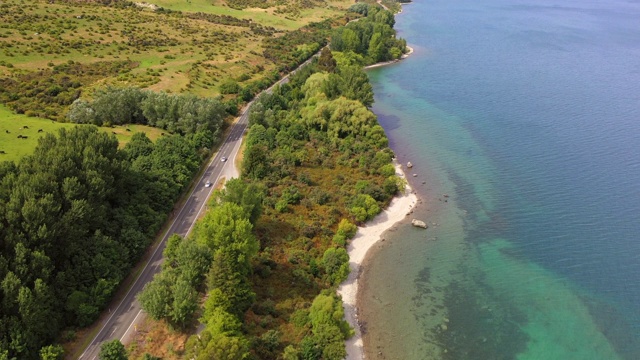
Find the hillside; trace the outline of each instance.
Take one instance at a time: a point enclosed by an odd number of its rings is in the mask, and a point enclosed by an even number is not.
[[[215,96],[225,92],[225,100],[233,101],[237,96],[249,98],[280,75],[300,63],[323,45],[330,25],[342,23],[350,1],[285,1],[271,2],[216,1],[212,3],[201,0],[183,2],[162,0],[157,5],[124,1],[26,1],[9,0],[0,4],[0,101],[18,113],[64,121],[65,108],[79,97],[89,97],[93,88],[107,85],[143,87],[158,91],[187,92],[202,96]],[[255,3],[260,3],[261,8],[248,8]]]

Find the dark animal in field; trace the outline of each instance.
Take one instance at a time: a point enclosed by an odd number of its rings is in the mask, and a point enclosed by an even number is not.
[[[166,134],[163,132],[162,131],[161,136],[164,136]]]
[[[3,150],[0,150],[0,154],[5,154],[7,153]]]
[[[113,135],[118,134],[116,132],[112,131],[112,134],[115,134]]]
[[[44,132],[43,131],[43,129],[38,129],[38,133]]]
[[[130,132],[131,131],[128,127],[126,130],[126,131]]]
[[[29,127],[25,125],[25,126],[22,127],[25,129],[29,129]]]
[[[9,130],[5,130],[6,133],[9,134],[10,134],[10,131]]]
[[[19,138],[19,139],[24,137],[22,136],[24,135],[18,135],[17,138]]]
[[[29,137],[27,136],[22,136],[22,139],[26,139]]]

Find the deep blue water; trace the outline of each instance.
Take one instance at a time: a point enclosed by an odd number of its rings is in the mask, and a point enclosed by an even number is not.
[[[517,0],[418,0],[397,17],[396,27],[416,50],[410,58],[396,65],[369,71],[376,95],[375,111],[390,137],[391,144],[401,161],[412,161],[419,176],[410,182],[430,206],[418,209],[419,215],[436,224],[424,234],[409,228],[388,235],[392,243],[377,253],[368,266],[363,297],[370,325],[366,346],[378,349],[388,358],[470,358],[577,359],[640,358],[640,1]],[[384,311],[373,304],[401,290],[407,294],[405,301],[389,301]],[[421,334],[391,340],[385,335],[404,327]],[[412,327],[394,325],[394,321],[406,324],[407,319],[414,321]],[[441,195],[446,192],[452,196],[445,205]]]

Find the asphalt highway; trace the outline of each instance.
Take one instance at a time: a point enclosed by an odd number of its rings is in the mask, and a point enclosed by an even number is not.
[[[80,357],[80,359],[98,359],[101,343],[119,338],[122,343],[127,343],[129,339],[137,329],[137,325],[145,315],[136,297],[146,284],[151,281],[156,273],[160,272],[163,259],[162,254],[168,238],[173,234],[178,234],[182,236],[189,234],[213,190],[221,178],[229,179],[238,176],[238,171],[234,165],[248,122],[249,104],[245,108],[238,121],[236,121],[221,147],[211,160],[186,201],[160,243],[154,251],[149,261],[119,305],[114,309],[109,309],[110,315],[101,327],[99,332]],[[204,186],[208,182],[212,183],[210,187]],[[224,156],[228,161],[221,161]]]
[[[137,299],[137,295],[144,287],[160,271],[163,260],[162,254],[168,238],[173,234],[185,236],[190,233],[214,188],[222,178],[227,180],[239,176],[239,172],[235,165],[235,161],[242,142],[243,136],[248,126],[248,115],[253,100],[243,108],[241,115],[234,125],[218,151],[211,160],[186,201],[160,243],[155,250],[143,270],[121,302],[117,307],[108,310],[110,315],[103,323],[98,333],[78,359],[91,360],[97,359],[102,343],[118,338],[122,343],[127,344],[145,315]],[[275,85],[287,83],[289,74],[265,91],[269,93]],[[298,69],[309,63],[313,57],[298,67]],[[208,182],[212,183],[210,187],[204,186]],[[228,161],[221,161],[224,156]]]

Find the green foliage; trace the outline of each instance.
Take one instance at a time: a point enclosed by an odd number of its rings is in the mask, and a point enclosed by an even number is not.
[[[253,227],[247,215],[241,206],[230,202],[225,202],[211,209],[198,224],[194,231],[194,238],[200,243],[207,246],[212,252],[216,253],[229,250],[233,252],[233,261],[238,268],[243,270],[244,274],[248,273],[249,265],[249,261],[258,251],[259,245],[252,231]],[[231,255],[231,252],[224,255]]]
[[[40,349],[40,359],[43,360],[62,360],[64,356],[64,350],[61,345],[49,345]]]
[[[340,247],[341,248],[328,248],[324,253],[322,259],[322,263],[332,285],[335,285],[340,283],[346,279],[349,273],[349,256],[344,248]]]
[[[367,76],[361,68],[356,66],[349,66],[345,67],[340,67],[339,76],[341,80],[338,87],[340,90],[340,94],[348,99],[360,101],[364,106],[369,107],[373,104],[373,91]]]
[[[171,307],[173,295],[171,287],[174,277],[166,272],[161,272],[155,276],[153,280],[147,284],[142,292],[138,295],[138,299],[142,307],[152,318],[157,320],[169,317],[172,311]]]
[[[322,47],[327,43],[326,39],[331,29],[331,20],[326,20],[319,23],[312,23],[297,30],[288,32],[282,36],[278,37],[265,38],[262,45],[265,49],[263,54],[266,59],[270,60],[279,65],[279,71],[291,71],[308,59]]]
[[[224,94],[237,94],[241,91],[241,87],[236,81],[231,79],[228,79],[222,83],[219,87],[221,93]]]
[[[240,319],[246,310],[252,305],[255,298],[248,276],[252,259],[257,254],[259,245],[252,231],[251,217],[258,218],[262,210],[263,189],[255,184],[236,179],[228,182],[225,189],[216,193],[211,203],[212,207],[197,224],[192,236],[185,240],[175,237],[171,238],[165,250],[167,264],[161,273],[145,289],[139,298],[143,307],[154,317],[167,319],[170,323],[182,328],[189,323],[197,308],[197,289],[202,281],[202,275],[207,272],[207,287],[209,292],[200,321],[207,326],[201,337],[191,337],[186,346],[190,358],[202,359],[217,358],[232,358],[245,359],[248,353],[249,343],[241,333],[242,325]],[[153,309],[160,309],[155,314]]]
[[[220,336],[212,338],[210,335],[206,336],[203,334],[201,339],[194,340],[187,344],[187,354],[194,353],[195,356],[189,357],[190,359],[203,360],[217,359],[234,360],[246,360],[249,356],[249,343],[243,336]]]
[[[331,73],[335,71],[337,64],[331,53],[330,49],[328,47],[324,47],[322,50],[318,59],[318,64],[319,70]]]
[[[376,117],[361,102],[341,97],[335,100],[320,100],[315,104],[309,105],[301,110],[302,119],[307,127],[314,130],[326,131],[329,138],[335,141],[349,137],[364,138],[374,125],[376,125]]]
[[[67,117],[71,122],[98,125],[143,124],[160,128],[176,133],[185,134],[194,134],[200,132],[209,131],[215,139],[220,135],[223,119],[226,114],[224,106],[218,100],[209,98],[199,98],[193,95],[173,95],[162,92],[158,93],[131,87],[121,88],[106,87],[94,93],[94,100],[90,102],[80,99],[75,101],[70,108]]]
[[[325,359],[332,359],[336,360],[345,358],[346,352],[344,341],[348,338],[353,335],[353,331],[344,319],[344,311],[342,305],[342,301],[334,294],[320,294],[314,300],[310,308],[310,312],[309,317],[312,325],[313,343],[317,348],[322,349],[322,357]]]
[[[164,252],[166,259],[162,272],[156,275],[152,281],[148,283],[138,297],[142,307],[155,320],[165,319],[173,326],[180,329],[184,328],[190,323],[197,308],[197,291],[211,265],[211,256],[209,250],[204,246],[190,239],[185,240],[174,234],[169,240]]]
[[[350,213],[354,216],[357,221],[362,222],[372,219],[376,215],[381,211],[379,206],[374,198],[367,194],[358,194],[352,199],[350,208],[349,209]]]
[[[222,304],[220,304],[220,297],[223,296],[221,291],[212,291],[204,306],[204,313],[200,320],[202,323],[207,325],[207,330],[211,333],[213,337],[223,336],[235,336],[241,334],[242,323],[239,321],[238,317],[231,313],[227,312]]]
[[[359,4],[357,4],[351,7],[354,11],[367,16],[357,21],[349,23],[347,26],[339,28],[333,31],[331,39],[331,46],[332,50],[342,52],[352,52],[364,56],[364,65],[397,59],[406,51],[406,40],[395,38],[395,31],[393,28],[395,21],[393,14],[389,11],[371,6],[365,7]]]
[[[292,345],[288,345],[284,350],[282,357],[283,360],[298,360],[300,357],[299,351],[292,346]]]
[[[172,136],[153,145],[143,136],[133,137],[130,149],[119,150],[117,140],[89,125],[60,131],[57,137],[49,133],[42,138],[33,155],[24,157],[18,164],[4,163],[0,166],[0,237],[3,241],[0,251],[0,305],[0,329],[0,343],[11,357],[29,359],[38,358],[40,349],[52,342],[63,328],[91,324],[108,301],[113,291],[155,235],[175,199],[190,180],[202,160],[191,137]]]
[[[128,359],[125,346],[117,339],[111,341],[103,343],[100,350],[98,357],[101,360],[126,360]]]
[[[366,3],[357,3],[349,7],[348,11],[361,14],[362,15],[367,16],[369,8],[369,5]]]
[[[148,353],[145,353],[142,358],[142,360],[163,360],[159,357],[157,357],[152,355]]]
[[[50,68],[32,72],[17,72],[11,77],[0,78],[0,101],[19,114],[26,113],[31,116],[37,116],[62,121],[65,108],[78,99],[81,93],[81,88],[105,77],[112,76],[128,71],[137,65],[130,61],[120,61],[100,62],[84,64],[71,61]]]
[[[244,212],[248,217],[251,223],[254,225],[262,213],[263,207],[262,201],[263,202],[265,190],[260,184],[249,182],[237,178],[226,181],[224,188],[218,194],[215,201],[233,203],[242,207]]]
[[[358,66],[337,65],[332,74],[321,70],[322,66],[313,63],[293,74],[286,85],[275,89],[273,94],[258,98],[251,110],[242,177],[264,184],[265,191],[263,214],[255,224],[256,233],[265,250],[257,267],[263,269],[268,258],[274,265],[268,265],[269,271],[256,271],[253,283],[257,304],[273,300],[275,311],[267,311],[255,304],[246,319],[246,327],[253,336],[253,350],[267,358],[284,356],[283,344],[278,345],[278,352],[271,351],[263,336],[272,330],[280,331],[284,339],[303,339],[286,347],[287,357],[305,359],[344,358],[344,338],[350,333],[341,322],[312,321],[309,304],[322,288],[331,287],[345,279],[349,272],[349,258],[344,246],[357,230],[353,222],[362,222],[375,216],[390,197],[383,186],[388,176],[380,173],[388,170],[392,152],[387,149],[388,141],[374,114],[366,107],[374,99],[367,77]],[[221,306],[230,306],[217,299]],[[317,318],[322,311],[314,310]]]
[[[209,290],[214,290],[218,289],[224,295],[223,299],[218,300],[225,310],[238,316],[246,311],[251,305],[255,298],[255,294],[252,290],[247,277],[246,271],[237,261],[238,253],[230,249],[222,249],[217,252],[210,270],[207,281]]]
[[[182,276],[179,276],[176,280],[172,287],[173,296],[172,309],[170,316],[170,319],[172,323],[177,325],[182,328],[186,327],[191,320],[193,315],[197,309],[197,292],[190,282]]]
[[[337,245],[342,246],[346,245],[346,241],[354,237],[357,231],[357,226],[353,224],[346,219],[342,219],[339,224],[336,233],[333,238],[333,242]]]

